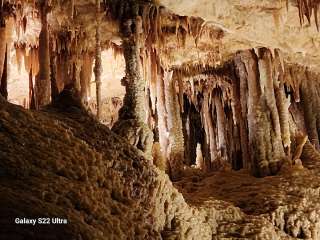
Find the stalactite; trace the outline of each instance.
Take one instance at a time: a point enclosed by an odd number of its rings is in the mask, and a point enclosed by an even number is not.
[[[205,165],[202,152],[201,148],[201,144],[198,143],[196,149],[196,167],[202,170],[204,169]]]
[[[180,175],[182,170],[184,157],[184,142],[182,126],[182,121],[180,113],[179,108],[177,108],[178,104],[178,99],[175,88],[175,79],[172,71],[165,71],[164,75],[165,95],[166,107],[168,115],[167,120],[168,125],[169,137],[168,155],[171,171],[171,178],[178,178]]]
[[[45,105],[50,103],[51,90],[50,71],[50,64],[49,41],[49,32],[47,18],[47,2],[43,2],[41,8],[41,20],[42,26],[39,38],[39,59],[42,59],[39,62],[39,73],[36,78],[36,92],[35,90],[36,96],[36,103],[37,109]]]
[[[302,26],[304,22],[304,17],[306,17],[309,24],[311,24],[312,11],[314,14],[314,19],[318,32],[319,30],[319,26],[318,13],[320,2],[317,0],[297,0],[297,4],[300,22],[301,27]]]
[[[101,52],[100,27],[100,21],[101,23],[100,16],[100,0],[96,0],[96,11],[97,17],[96,36],[95,56],[95,64],[94,71],[95,75],[96,91],[97,111],[97,119],[101,119],[102,104],[101,97],[101,86],[102,82],[101,81],[102,67]]]
[[[0,94],[6,99],[8,99],[8,91],[7,89],[8,81],[7,77],[8,78],[8,46],[6,45],[5,57],[3,66],[3,70],[1,79],[0,88]]]

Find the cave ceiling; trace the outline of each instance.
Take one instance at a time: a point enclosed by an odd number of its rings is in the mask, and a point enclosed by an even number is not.
[[[277,48],[281,49],[287,61],[306,65],[312,68],[318,68],[320,55],[318,50],[320,42],[320,35],[316,27],[314,16],[311,16],[311,24],[307,21],[306,16],[300,26],[299,12],[297,4],[300,1],[270,0],[199,0],[195,1],[191,0],[160,0],[160,3],[177,14],[184,15],[201,17],[211,25],[224,29],[225,35],[222,39],[221,53],[224,59],[235,51],[247,48],[263,46],[273,49]]]
[[[319,67],[320,55],[317,50],[320,44],[320,35],[315,24],[314,15],[311,19],[311,24],[305,19],[300,25],[299,10],[296,1],[274,0],[199,0],[195,1],[187,0],[160,0],[155,3],[161,7],[159,11],[161,18],[161,32],[165,33],[158,51],[162,65],[169,68],[193,65],[206,66],[204,65],[216,66],[228,61],[237,51],[250,48],[267,47],[271,49],[279,48],[287,62],[297,63],[315,69]],[[94,51],[95,37],[95,30],[97,15],[95,11],[95,0],[64,1],[55,0],[49,17],[49,21],[52,31],[59,35],[68,35],[68,39],[75,37],[76,41],[69,41],[67,48],[74,48],[79,50]],[[101,14],[102,20],[100,25],[102,34],[101,41],[103,48],[110,48],[110,43],[116,46],[121,46],[121,37],[119,33],[119,20],[112,19],[108,12],[108,6],[103,6],[106,11]],[[15,42],[28,41],[34,43],[32,36],[40,32],[40,22],[34,16],[32,5],[34,1],[27,1],[31,7],[24,10],[29,19],[27,31],[21,36],[16,36]],[[188,28],[194,27],[194,22],[198,26],[197,35]],[[190,33],[179,37],[179,29]],[[154,5],[149,1],[139,1],[143,4]],[[103,1],[110,5],[118,0]],[[187,27],[185,17],[192,18],[187,20]]]

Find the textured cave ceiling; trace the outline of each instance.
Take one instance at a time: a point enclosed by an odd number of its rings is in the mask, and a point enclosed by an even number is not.
[[[314,22],[314,15],[310,25],[306,18],[301,27],[297,1],[288,1],[288,7],[286,0],[201,0],[197,1],[185,0],[160,0],[156,3],[165,7],[161,9],[161,19],[163,27],[170,28],[175,26],[177,18],[180,18],[181,27],[183,27],[182,20],[184,16],[193,17],[198,17],[204,20],[203,26],[216,33],[215,39],[205,34],[198,39],[197,44],[192,36],[186,36],[186,44],[182,47],[180,43],[176,41],[176,34],[167,34],[165,43],[160,53],[162,64],[169,67],[195,64],[203,64],[218,65],[227,60],[238,50],[260,47],[277,48],[281,49],[287,61],[301,64],[315,69],[319,67],[320,55],[317,50],[320,44],[320,35]],[[96,13],[94,0],[83,0],[79,1],[56,1],[49,17],[49,23],[54,32],[70,32],[74,35],[84,35],[81,45],[77,46],[81,49],[94,49]],[[111,42],[121,46],[121,38],[119,32],[119,22],[112,20],[108,14],[108,6],[107,11],[102,13],[101,29],[102,35],[101,41],[106,49]],[[28,32],[30,37],[39,31],[39,25],[29,13],[31,23]],[[122,1],[108,0],[109,8],[114,2],[117,4]],[[147,5],[151,1],[141,1]]]
[[[211,25],[219,27],[226,33],[222,40],[222,55],[227,56],[238,50],[260,46],[264,46],[272,49],[277,48],[282,50],[287,61],[294,62],[315,68],[319,68],[319,63],[320,55],[318,51],[320,40],[320,36],[312,16],[311,26],[306,19],[300,27],[299,14],[297,5],[297,1],[289,1],[289,7],[287,8],[286,0],[217,0],[213,1],[209,0],[178,0],[174,1],[170,0],[160,0],[160,3],[177,14],[191,16],[197,16],[202,18]]]

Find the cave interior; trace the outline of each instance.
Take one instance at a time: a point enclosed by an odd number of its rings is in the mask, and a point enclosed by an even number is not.
[[[1,0],[0,4],[0,240],[32,239],[37,240],[85,240],[134,239],[192,240],[255,239],[260,240],[320,239],[320,65],[319,0],[80,0]]]

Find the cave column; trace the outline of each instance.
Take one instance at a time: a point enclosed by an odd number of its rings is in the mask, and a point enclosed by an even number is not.
[[[146,122],[145,99],[145,81],[143,78],[141,66],[140,53],[141,46],[140,45],[139,33],[130,33],[130,24],[134,24],[137,28],[138,20],[128,20],[124,27],[124,33],[123,46],[124,56],[126,64],[126,75],[123,80],[126,88],[126,94],[124,100],[124,104],[128,107],[127,111],[130,111],[129,115],[134,118],[141,122]]]
[[[95,65],[94,70],[96,87],[96,91],[97,111],[97,117],[100,121],[101,117],[101,110],[102,106],[101,97],[101,86],[102,82],[101,81],[101,77],[103,69],[102,70],[101,50],[100,31],[101,16],[100,15],[100,0],[96,0],[96,9],[97,19],[96,34],[96,38],[95,57]]]
[[[143,32],[142,27],[142,20],[138,13],[129,12],[127,16],[132,16],[131,18],[122,20],[121,29],[123,44],[122,43],[126,67],[126,74],[121,83],[125,86],[126,92],[124,99],[123,106],[119,112],[119,119],[115,124],[111,130],[124,137],[133,145],[144,152],[146,157],[151,159],[152,154],[153,134],[147,123],[145,104],[145,81],[143,77],[141,60],[140,55],[142,45],[140,36]]]
[[[184,140],[182,124],[182,120],[180,112],[178,96],[176,92],[175,83],[175,77],[172,71],[164,71],[164,79],[166,106],[168,116],[167,117],[169,140],[168,152],[167,155],[172,178],[174,179],[179,177],[183,169],[184,153]]]
[[[36,89],[35,93],[36,97],[36,104],[37,108],[42,107],[50,103],[51,88],[50,69],[50,61],[49,38],[49,32],[47,18],[47,7],[48,9],[47,1],[41,1],[40,11],[41,19],[42,26],[39,38],[39,72],[36,78]]]
[[[168,134],[167,116],[167,112],[165,102],[165,94],[164,79],[162,75],[159,75],[157,80],[156,83],[157,97],[156,108],[158,115],[158,122],[159,140],[161,151],[161,153],[164,159],[167,159],[167,152],[169,143]]]

